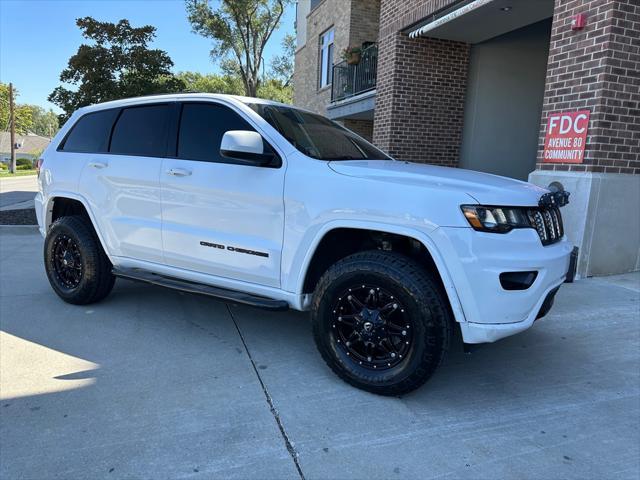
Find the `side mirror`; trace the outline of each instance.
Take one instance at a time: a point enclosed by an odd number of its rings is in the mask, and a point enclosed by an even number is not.
[[[264,152],[264,142],[262,136],[258,133],[254,131],[236,130],[230,130],[225,133],[221,141],[220,154],[224,157],[236,160],[247,165],[262,166],[268,166],[275,158],[274,153]]]

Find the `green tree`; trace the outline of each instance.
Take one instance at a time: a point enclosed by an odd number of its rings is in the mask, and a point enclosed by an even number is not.
[[[148,44],[154,39],[156,30],[154,26],[132,27],[126,18],[116,23],[100,22],[90,17],[78,18],[76,23],[82,32],[83,37],[91,41],[91,44],[82,44],[75,55],[70,58],[67,66],[60,75],[60,82],[76,86],[72,90],[59,85],[48,97],[49,101],[59,106],[64,112],[60,120],[65,121],[77,108],[99,102],[156,93],[170,93],[180,91],[184,88],[182,82],[174,77],[171,72],[173,62],[165,51],[148,48]]]
[[[271,78],[262,82],[258,89],[258,97],[283,103],[292,103],[293,99],[293,88],[289,85],[284,85],[280,79]]]
[[[184,83],[187,91],[207,93],[214,93],[238,95],[244,95],[244,88],[241,79],[237,76],[222,74],[203,74],[195,72],[180,72],[175,76]]]
[[[24,135],[33,130],[33,117],[32,113],[31,106],[27,105],[15,105],[14,114],[16,123],[15,128],[16,134]]]
[[[32,106],[26,105],[19,105],[15,103],[18,93],[15,87],[13,92],[14,98],[14,103],[15,127],[16,134],[24,135],[33,129],[33,117]],[[0,131],[8,131],[10,126],[9,119],[10,115],[9,108],[9,84],[0,83]]]
[[[283,86],[287,87],[292,84],[294,69],[295,47],[295,35],[288,34],[283,38],[281,46],[284,53],[275,57],[271,63],[271,76],[280,80]]]
[[[9,118],[10,114],[9,109],[9,84],[0,83],[0,131],[7,131],[9,128]]]
[[[57,115],[52,110],[46,111],[42,107],[35,105],[29,105],[32,112],[32,132],[45,137],[51,137],[56,134],[59,129],[59,120]]]
[[[175,76],[185,84],[187,91],[207,93],[215,93],[237,95],[244,95],[244,86],[242,80],[238,75],[230,74],[203,74],[195,72],[180,72]],[[284,85],[280,79],[274,78],[270,78],[262,80],[258,89],[256,97],[287,103],[292,103],[292,87],[289,85]]]
[[[186,0],[187,13],[194,32],[213,40],[212,58],[216,61],[227,61],[226,67],[222,71],[237,70],[242,81],[246,95],[256,97],[260,84],[260,70],[262,66],[264,49],[272,34],[278,27],[286,6],[291,3],[291,0],[220,0],[219,8],[213,9],[209,0]]]

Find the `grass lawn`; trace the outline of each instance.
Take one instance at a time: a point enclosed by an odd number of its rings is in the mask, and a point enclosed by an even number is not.
[[[19,176],[23,176],[36,175],[37,173],[38,172],[34,169],[30,169],[32,170],[17,170],[16,173],[12,174],[7,171],[9,170],[0,170],[0,178],[10,178]]]

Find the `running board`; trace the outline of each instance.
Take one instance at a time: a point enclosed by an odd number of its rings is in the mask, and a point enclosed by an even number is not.
[[[112,273],[117,277],[143,282],[177,290],[185,292],[209,296],[225,301],[236,303],[273,311],[284,311],[289,309],[288,303],[282,300],[277,300],[246,293],[183,280],[154,273],[139,269],[123,269],[113,268]]]

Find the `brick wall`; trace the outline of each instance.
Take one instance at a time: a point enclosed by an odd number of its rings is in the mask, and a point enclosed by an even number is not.
[[[317,92],[319,34],[334,23],[336,27],[335,61],[339,61],[340,51],[347,45],[369,40],[369,32],[375,21],[370,14],[379,4],[379,54],[376,107],[373,134],[374,142],[398,158],[449,165],[457,165],[461,137],[469,48],[467,44],[431,39],[410,40],[401,30],[406,30],[430,15],[452,6],[457,0],[324,0],[309,16],[309,32],[307,44],[296,56],[296,104],[324,113],[330,100],[330,88]],[[540,134],[538,168],[545,170],[564,170],[621,173],[640,173],[640,58],[638,35],[640,31],[640,2],[636,0],[556,0]],[[586,108],[592,111],[584,165],[541,163],[545,128],[549,112],[572,111]],[[586,29],[575,32],[570,29],[571,15],[584,12],[588,17]]]
[[[373,137],[373,121],[369,120],[362,120],[346,119],[341,123],[347,128],[369,141],[371,142]]]
[[[459,0],[382,0],[380,16],[380,38],[386,37],[406,28],[415,23],[422,21],[425,17],[450,6]]]
[[[640,39],[640,3],[636,0],[556,0],[539,142],[538,168],[544,170],[585,171],[615,173],[631,173],[640,174]],[[584,164],[570,164],[542,163],[542,156],[547,118],[550,113],[562,111],[574,111],[587,108],[591,112]],[[579,31],[572,31],[570,27],[571,17],[577,13],[587,14],[587,27]]]
[[[409,39],[406,34],[397,33],[380,40],[379,52],[376,105],[374,124],[374,143],[398,159],[454,166],[458,164],[463,123],[469,53],[469,44],[429,38]]]
[[[359,46],[366,42],[375,42],[378,38],[380,11],[380,0],[351,0],[351,7],[349,33],[349,44],[353,46]]]
[[[469,44],[428,38],[412,39],[400,31],[421,20],[426,16],[453,4],[457,0],[381,0],[380,27],[376,106],[373,137],[374,143],[398,159],[454,166],[458,163],[462,131],[469,56]]]
[[[333,64],[342,61],[341,53],[349,45],[358,46],[365,42],[377,40],[379,24],[380,0],[324,0],[307,16],[307,38],[306,45],[296,52],[295,61],[294,88],[294,104],[322,114],[326,114],[326,108],[331,99],[331,86],[320,89],[318,80],[320,64],[319,53],[319,39],[321,34],[333,26],[335,31]]]

